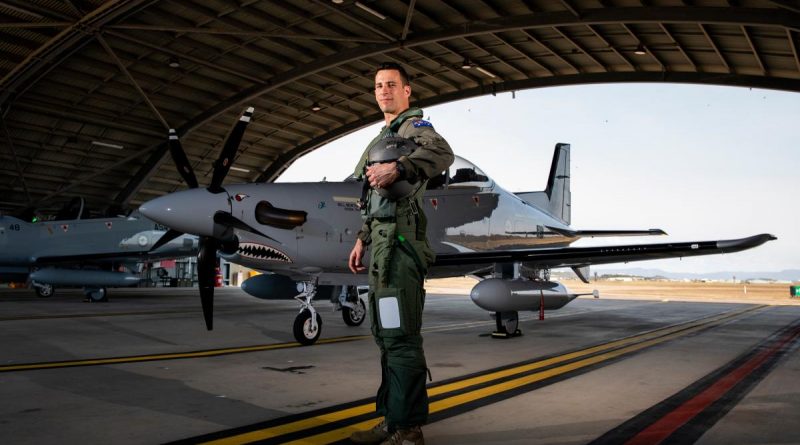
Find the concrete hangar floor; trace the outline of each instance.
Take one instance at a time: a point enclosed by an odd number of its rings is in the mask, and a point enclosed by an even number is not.
[[[114,290],[110,303],[84,304],[81,292],[63,291],[51,299],[36,299],[30,291],[0,290],[0,442],[11,444],[79,443],[84,444],[228,443],[344,443],[351,430],[374,424],[372,397],[379,382],[378,354],[366,325],[348,328],[329,303],[319,302],[324,326],[321,342],[311,347],[294,345],[290,326],[298,309],[292,301],[258,301],[233,288],[218,290],[214,332],[206,332],[194,289]],[[425,311],[425,345],[430,368],[431,423],[424,429],[427,444],[641,444],[664,443],[732,444],[745,443],[777,444],[800,443],[800,354],[800,307],[601,298],[582,298],[538,321],[538,314],[525,314],[521,324],[524,336],[506,340],[489,338],[494,322],[463,295],[429,295]]]

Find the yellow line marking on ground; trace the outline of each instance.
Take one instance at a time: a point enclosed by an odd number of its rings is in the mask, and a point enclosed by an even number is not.
[[[148,361],[212,357],[240,353],[255,352],[298,347],[303,346],[296,342],[217,349],[179,353],[170,353],[136,356],[77,360],[0,366],[0,372],[35,370],[81,366],[132,363]],[[317,344],[329,344],[360,340],[370,338],[370,336],[362,335],[317,340]]]
[[[291,342],[287,343],[216,349],[181,353],[170,353],[135,356],[59,361],[0,366],[0,372],[22,371],[97,365],[119,364],[161,360],[211,357],[222,355],[263,351],[299,347],[299,343]],[[424,329],[423,332],[434,332],[459,329],[491,324],[496,322],[471,322],[451,324]],[[371,335],[357,335],[355,336],[338,337],[326,339],[319,339],[315,344],[327,344],[368,339],[372,338]],[[141,315],[130,313],[126,315]]]
[[[532,363],[427,389],[430,397],[458,390],[552,365],[606,350],[614,350],[609,352],[539,372],[439,400],[430,403],[430,412],[434,413],[556,376],[568,372],[618,357],[622,355],[689,334],[750,312],[766,308],[766,306],[758,306],[728,312],[707,318],[656,330]],[[374,402],[314,417],[276,426],[219,439],[204,443],[218,445],[245,444],[289,434],[372,412],[376,409]],[[295,445],[326,444],[346,439],[353,431],[371,428],[378,423],[380,419],[372,419],[285,443]]]

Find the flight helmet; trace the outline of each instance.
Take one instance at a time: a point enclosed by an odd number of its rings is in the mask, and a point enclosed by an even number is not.
[[[370,149],[368,153],[367,165],[397,161],[400,157],[409,155],[415,151],[418,147],[416,143],[409,139],[396,136],[389,136],[378,140]],[[412,178],[413,182],[409,181],[407,177],[403,179],[399,179],[387,187],[375,189],[383,197],[394,201],[408,197],[416,190],[419,185],[419,178]]]

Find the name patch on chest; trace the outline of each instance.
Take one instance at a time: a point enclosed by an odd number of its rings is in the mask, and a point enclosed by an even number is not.
[[[414,120],[412,123],[414,127],[433,127],[433,125],[428,121],[421,119],[417,119],[419,120]]]

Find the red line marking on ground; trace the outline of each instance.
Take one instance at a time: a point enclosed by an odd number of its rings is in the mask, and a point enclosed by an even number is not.
[[[654,445],[662,442],[677,430],[720,398],[738,383],[758,368],[785,345],[791,341],[800,334],[800,329],[795,329],[794,331],[785,335],[767,350],[760,353],[721,378],[711,386],[649,426],[627,441],[624,445]]]

